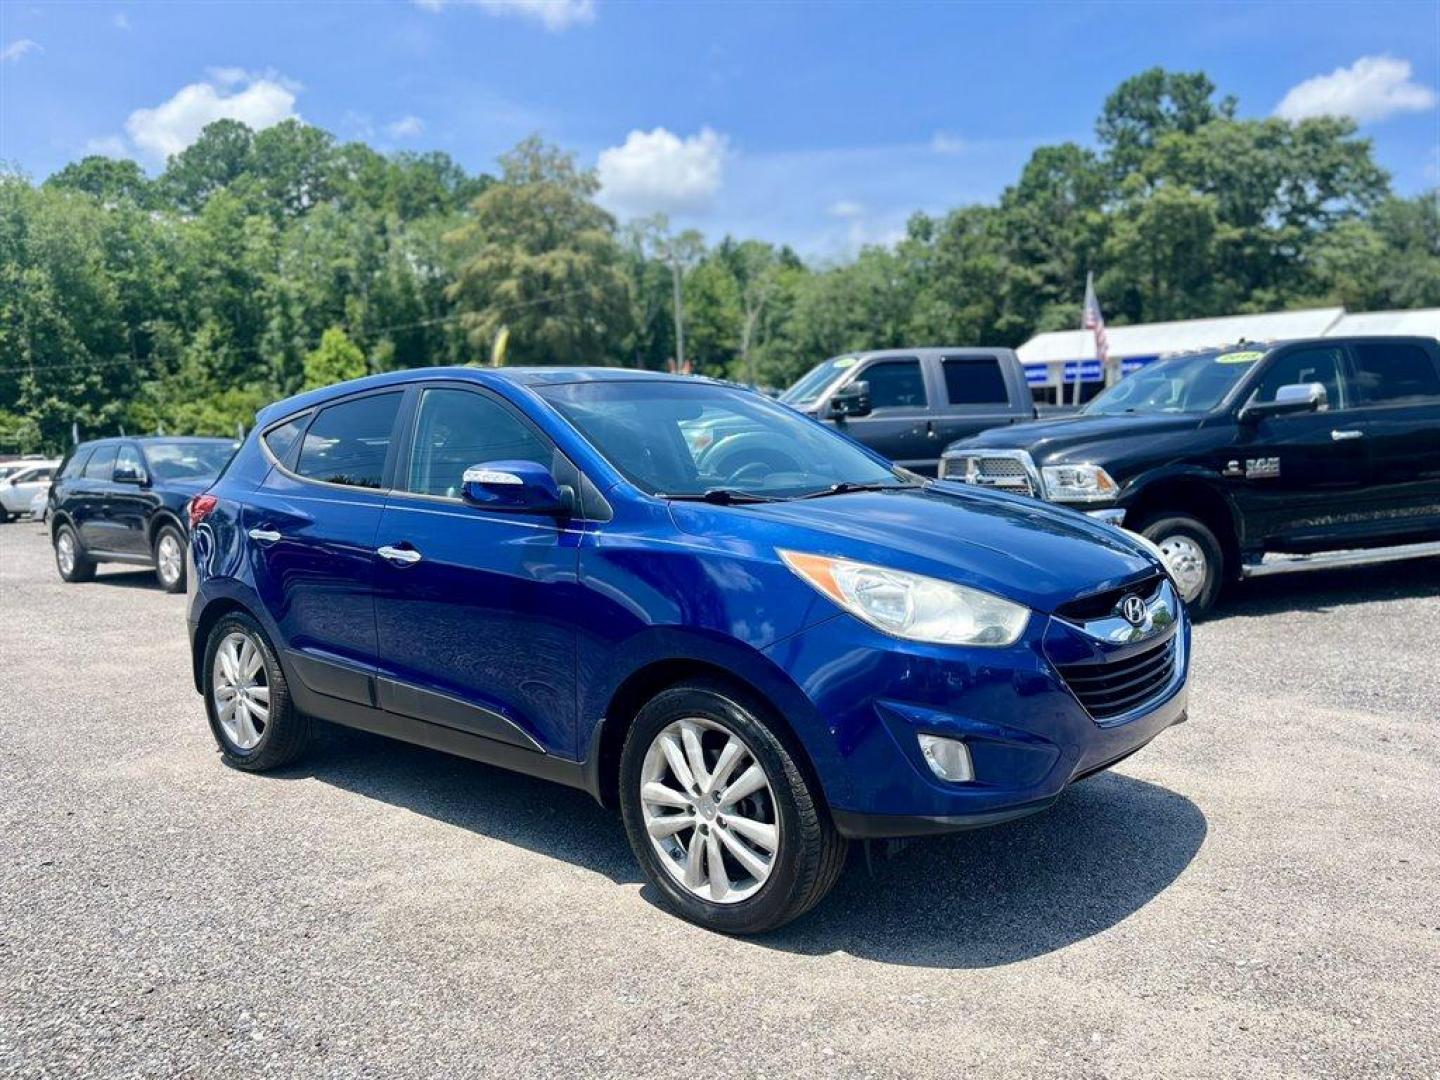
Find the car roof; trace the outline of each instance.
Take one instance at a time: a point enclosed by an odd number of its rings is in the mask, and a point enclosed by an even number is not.
[[[257,421],[262,425],[289,414],[320,405],[342,396],[420,381],[443,379],[472,382],[482,386],[505,382],[526,387],[593,382],[627,382],[650,381],[704,382],[713,385],[735,385],[704,377],[680,375],[644,369],[574,366],[538,367],[509,367],[444,366],[406,369],[369,376],[298,394],[276,402],[260,410]]]

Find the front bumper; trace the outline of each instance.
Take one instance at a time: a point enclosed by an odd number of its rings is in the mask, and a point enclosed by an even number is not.
[[[1049,807],[1072,782],[1116,763],[1186,717],[1191,627],[1177,602],[1175,622],[1120,639],[1109,619],[1104,624],[1115,640],[1100,640],[1091,626],[1037,613],[1020,642],[1005,649],[930,646],[893,639],[848,616],[837,617],[773,646],[768,653],[804,691],[814,709],[811,722],[794,725],[819,774],[838,829],[846,836],[864,838],[904,836],[972,828],[1010,820]],[[1174,643],[1174,671],[1153,693],[1123,715],[1094,719],[1071,689],[1058,667],[1078,663],[1121,662],[1164,643]],[[926,765],[916,737],[921,731],[964,741],[974,762],[975,781],[959,783],[940,780]]]

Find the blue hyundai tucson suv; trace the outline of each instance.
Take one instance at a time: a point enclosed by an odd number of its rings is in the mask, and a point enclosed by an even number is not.
[[[321,718],[580,787],[621,812],[636,858],[667,904],[684,917],[727,933],[774,928],[816,905],[839,876],[850,839],[896,837],[990,825],[1046,808],[1073,782],[1129,755],[1186,715],[1190,624],[1172,583],[1147,542],[1078,513],[1025,498],[916,477],[820,423],[742,387],[622,369],[449,369],[398,371],[312,392],[269,406],[218,482],[191,503],[189,618],[194,680],[225,761],[242,770],[268,770],[295,760]]]

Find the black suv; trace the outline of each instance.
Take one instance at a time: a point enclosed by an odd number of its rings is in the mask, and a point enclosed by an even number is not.
[[[1149,365],[1098,396],[1078,416],[990,431],[946,447],[940,477],[1009,490],[1076,507],[1142,534],[1158,546],[1191,608],[1198,613],[1213,603],[1224,581],[1290,570],[1440,554],[1440,345],[1431,337],[1345,337],[1248,344],[1174,357]]]
[[[115,562],[154,566],[160,584],[168,593],[185,590],[186,503],[216,480],[239,444],[229,439],[151,437],[104,439],[78,444],[67,456],[51,488],[49,498],[50,528],[60,577],[68,582],[90,581],[99,562]]]

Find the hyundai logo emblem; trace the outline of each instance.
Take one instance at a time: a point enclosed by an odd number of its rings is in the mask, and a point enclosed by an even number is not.
[[[1125,597],[1120,604],[1120,614],[1132,625],[1138,627],[1144,623],[1146,615],[1146,607],[1144,601],[1137,595],[1132,594]]]

